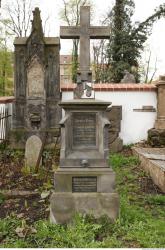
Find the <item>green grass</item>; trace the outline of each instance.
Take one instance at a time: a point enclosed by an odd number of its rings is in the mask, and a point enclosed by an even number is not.
[[[86,217],[79,215],[76,216],[72,224],[68,225],[54,225],[46,221],[39,221],[28,226],[24,220],[17,219],[14,215],[1,220],[0,221],[0,246],[5,248],[8,247],[17,248],[21,247],[48,248],[56,248],[65,247],[72,248],[76,247],[93,248],[95,247],[110,248],[116,247],[121,248],[137,247],[150,248],[163,248],[165,245],[165,212],[164,208],[165,202],[165,196],[160,194],[158,195],[142,193],[139,183],[139,179],[145,177],[146,175],[138,166],[139,162],[136,157],[125,157],[120,154],[111,155],[110,163],[116,173],[117,189],[120,195],[120,215],[116,222],[113,224],[105,217],[96,220],[90,216]],[[18,233],[20,231],[22,235]]]
[[[152,196],[154,195],[148,195],[150,196],[146,197],[146,201],[150,204],[157,205],[164,205],[165,207],[165,195],[156,195]]]

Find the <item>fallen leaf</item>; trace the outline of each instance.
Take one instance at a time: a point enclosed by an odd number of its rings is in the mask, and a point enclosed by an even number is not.
[[[37,174],[32,174],[33,177],[37,177],[39,175]]]
[[[17,219],[18,217],[19,219],[24,217],[24,213],[21,213],[17,215]]]
[[[50,210],[50,208],[49,207],[44,211],[49,212]]]
[[[15,231],[16,233],[20,238],[24,238],[26,234],[25,228],[17,227]]]
[[[14,172],[10,172],[5,176],[8,177],[12,177],[14,174]]]
[[[31,233],[37,233],[37,230],[35,228],[31,227],[30,230]]]
[[[42,199],[46,199],[50,194],[50,191],[45,191],[41,193],[41,197]]]
[[[37,202],[41,203],[45,202],[45,200],[40,200]]]

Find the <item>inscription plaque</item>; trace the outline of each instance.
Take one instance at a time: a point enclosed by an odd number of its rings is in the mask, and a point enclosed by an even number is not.
[[[28,96],[33,97],[43,97],[44,95],[44,72],[41,64],[39,63],[37,58],[35,56],[32,61],[29,67],[27,74],[27,80],[28,92]]]
[[[97,177],[91,176],[84,177],[84,176],[82,177],[72,177],[72,192],[97,192]]]
[[[90,113],[78,113],[78,112],[73,114],[73,145],[76,146],[96,146],[96,114]]]

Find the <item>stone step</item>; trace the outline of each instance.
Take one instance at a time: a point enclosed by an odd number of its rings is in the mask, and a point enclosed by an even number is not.
[[[151,160],[157,160],[164,161],[165,163],[165,155],[154,154],[148,153],[143,153],[144,156]]]

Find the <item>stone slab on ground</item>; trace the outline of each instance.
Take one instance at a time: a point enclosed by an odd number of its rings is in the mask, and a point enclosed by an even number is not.
[[[144,169],[151,177],[154,183],[165,193],[165,148],[146,148],[134,147],[132,148],[134,155],[138,156],[139,160],[141,161],[141,165]]]
[[[165,163],[165,155],[154,154],[148,153],[144,153],[144,157],[145,155],[148,159],[153,160],[157,160],[164,161]]]
[[[50,219],[52,223],[58,223],[62,224],[71,221],[75,214],[75,213],[90,214],[91,214],[96,218],[106,215],[113,221],[118,217],[119,211],[119,198],[117,193],[82,193],[60,192],[56,193],[54,192],[51,197]]]
[[[38,136],[34,135],[30,137],[29,137],[27,141],[26,140],[25,153],[25,160],[26,166],[33,167],[35,167],[37,163],[39,157],[40,151],[42,147],[42,142],[40,138]]]

